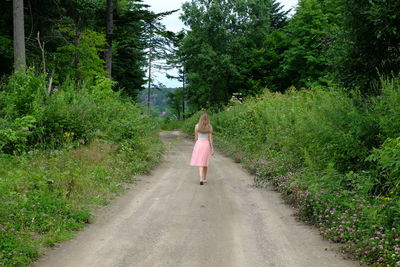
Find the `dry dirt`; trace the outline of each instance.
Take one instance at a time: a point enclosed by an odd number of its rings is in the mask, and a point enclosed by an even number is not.
[[[95,217],[95,222],[77,234],[76,238],[62,244],[57,248],[49,250],[34,266],[64,267],[115,266],[215,266],[220,267],[245,266],[290,266],[299,267],[360,266],[356,263],[345,259],[334,251],[338,248],[328,241],[324,241],[315,229],[296,221],[292,215],[293,211],[281,200],[279,194],[270,190],[253,188],[252,177],[232,160],[217,153],[211,159],[207,184],[200,187],[197,168],[188,166],[193,143],[180,132],[174,131],[161,133],[162,140],[170,145],[170,149],[163,162],[148,176],[139,177],[138,183],[125,194],[112,202],[108,207],[101,209]]]

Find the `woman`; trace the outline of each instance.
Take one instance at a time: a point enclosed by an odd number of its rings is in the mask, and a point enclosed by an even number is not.
[[[207,113],[203,113],[200,118],[198,123],[195,127],[195,143],[191,159],[190,166],[199,166],[200,182],[200,186],[207,182],[206,178],[207,174],[208,166],[210,155],[214,153],[213,144],[212,131],[212,127],[209,120]]]

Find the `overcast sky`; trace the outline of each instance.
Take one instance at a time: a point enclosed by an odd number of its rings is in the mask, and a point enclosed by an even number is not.
[[[157,13],[171,10],[180,9],[182,4],[188,0],[144,0],[143,3],[148,4],[151,10]],[[179,20],[180,12],[179,11],[163,19],[162,22],[166,26],[167,30],[176,32],[180,31],[183,27],[183,23]],[[165,76],[165,74],[159,73],[156,77],[157,81],[162,83],[168,87],[180,87],[180,85],[177,81],[168,79]],[[298,0],[277,0],[283,4],[285,10],[292,9],[297,5]]]

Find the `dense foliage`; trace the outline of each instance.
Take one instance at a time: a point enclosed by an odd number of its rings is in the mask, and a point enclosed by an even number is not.
[[[262,92],[262,88],[266,87],[273,91],[285,91],[292,86],[298,88],[322,85],[339,85],[345,89],[357,89],[364,95],[379,93],[376,86],[379,82],[379,75],[385,76],[396,75],[400,72],[400,2],[388,0],[359,1],[335,0],[300,0],[294,14],[289,18],[277,1],[271,0],[266,1],[240,0],[218,1],[194,0],[184,4],[182,19],[189,28],[183,40],[180,51],[188,82],[188,100],[195,109],[212,107],[218,109],[229,101],[231,95],[239,93],[245,96],[252,95]]]
[[[55,85],[63,82],[67,77],[78,83],[94,77],[95,75],[107,76],[104,66],[104,50],[106,46],[106,1],[101,0],[69,1],[61,1],[48,0],[44,1],[28,1],[25,5],[25,22],[27,65],[31,66],[53,75]],[[147,26],[154,24],[163,16],[170,13],[156,14],[148,10],[148,6],[139,1],[115,0],[114,23],[112,41],[113,48],[112,79],[117,82],[113,89],[122,89],[124,93],[135,99],[146,82],[145,70],[147,66],[146,51],[148,44]],[[1,1],[0,6],[1,11],[0,18],[0,76],[11,74],[13,63],[13,19],[12,1]]]
[[[261,186],[273,184],[291,204],[297,207],[297,215],[302,219],[319,227],[322,235],[336,242],[344,243],[344,249],[352,255],[368,263],[386,266],[397,266],[400,262],[400,183],[399,168],[400,164],[399,127],[400,79],[381,81],[382,95],[365,100],[358,95],[346,93],[342,90],[337,89],[317,87],[310,90],[290,91],[284,94],[267,91],[261,96],[249,99],[242,103],[234,98],[223,112],[212,114],[211,119],[214,129],[216,142],[220,149],[244,164],[255,176],[255,183]],[[197,115],[184,122],[184,130],[191,134],[198,119]]]
[[[188,96],[191,104],[198,108],[216,106],[227,101],[233,93],[239,91],[245,94],[254,94],[260,92],[261,87],[251,81],[251,77],[258,74],[252,70],[251,61],[253,51],[261,48],[263,37],[272,29],[271,20],[274,11],[279,14],[280,9],[272,5],[272,1],[212,1],[203,0],[188,2],[183,5],[182,21],[190,28],[181,44],[181,52],[188,83]],[[274,18],[277,27],[285,23],[283,16]]]
[[[158,122],[154,119],[144,116],[141,109],[126,98],[111,89],[111,82],[107,77],[84,81],[81,86],[76,87],[75,82],[68,80],[50,92],[47,91],[47,75],[39,75],[30,69],[26,74],[17,73],[9,78],[0,94],[0,203],[0,265],[11,266],[20,266],[28,264],[38,257],[44,246],[48,246],[71,237],[73,230],[77,230],[90,221],[91,212],[96,205],[105,203],[123,189],[123,184],[134,179],[134,175],[148,171],[160,159],[161,145],[156,134]]]
[[[158,21],[161,15],[152,13],[139,1],[114,1],[117,7],[114,11],[112,81],[105,70],[104,50],[108,46],[105,31],[106,1],[49,1],[25,1],[25,16],[27,69],[13,70],[12,43],[12,1],[1,1],[0,7],[3,11],[0,16],[0,74],[3,78],[0,83],[0,266],[24,266],[29,264],[43,252],[43,248],[72,237],[73,232],[91,220],[91,212],[97,205],[107,203],[110,199],[123,190],[126,183],[134,181],[134,175],[149,171],[159,160],[162,147],[156,134],[158,120],[143,115],[143,110],[132,102],[137,96],[145,82],[146,50],[149,37],[145,34],[147,25]]]
[[[344,85],[351,88],[357,88],[369,93],[377,93],[373,85],[377,80],[380,75],[398,74],[400,70],[400,38],[399,34],[400,26],[400,1],[378,0],[364,2],[360,1],[343,1],[339,1],[342,10],[340,14],[343,19],[343,24],[337,38],[337,48],[332,61],[334,66],[336,80],[340,81]]]

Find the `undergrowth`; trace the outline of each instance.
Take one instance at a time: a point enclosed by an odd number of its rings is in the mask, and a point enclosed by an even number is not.
[[[400,117],[400,79],[381,80],[382,94],[378,97],[365,98],[353,92],[347,93],[339,89],[325,88],[315,88],[310,90],[292,91],[283,94],[266,91],[264,95],[241,102],[234,99],[223,112],[211,114],[211,121],[214,128],[215,140],[218,149],[244,165],[254,176],[255,184],[262,187],[270,185],[280,192],[285,200],[296,208],[296,217],[316,226],[324,237],[343,244],[343,249],[347,254],[368,264],[376,266],[400,266]],[[184,122],[182,129],[191,135],[200,112]]]
[[[142,114],[142,110],[128,99],[111,90],[113,82],[101,77],[87,83],[83,82],[79,85],[71,81],[67,81],[48,92],[46,86],[46,75],[37,75],[33,70],[28,70],[26,74],[17,73],[0,87],[0,255],[0,266],[26,266],[39,257],[45,247],[54,245],[73,236],[75,231],[92,221],[92,211],[100,205],[107,204],[110,200],[123,191],[125,184],[134,182],[134,175],[148,172],[159,161],[163,147],[157,135],[159,124],[157,120]]]

